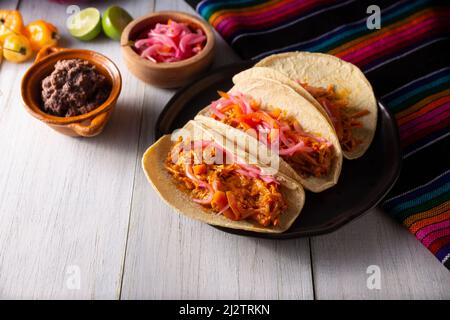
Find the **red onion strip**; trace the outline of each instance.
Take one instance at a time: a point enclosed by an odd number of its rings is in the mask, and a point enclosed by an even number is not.
[[[169,20],[168,24],[156,24],[154,28],[148,32],[147,36],[148,38],[137,40],[134,46],[142,57],[155,62],[173,62],[187,59],[197,54],[203,47],[206,40],[206,37],[200,29],[191,30],[185,23],[179,23]],[[158,45],[157,48],[152,46]],[[148,49],[152,47],[151,51]]]

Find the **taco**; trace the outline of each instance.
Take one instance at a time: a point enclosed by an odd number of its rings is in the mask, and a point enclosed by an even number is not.
[[[261,60],[254,66],[272,68],[282,73],[302,86],[307,92],[303,91],[303,96],[309,100],[315,99],[318,103],[313,103],[316,107],[321,109],[326,114],[328,119],[333,125],[340,142],[343,154],[348,159],[355,159],[361,157],[369,147],[374,137],[377,121],[377,103],[371,85],[359,68],[334,56],[320,53],[300,52],[290,52],[270,56]]]
[[[331,187],[337,183],[341,169],[342,161],[342,154],[339,142],[332,127],[321,113],[307,100],[290,87],[275,80],[263,78],[259,79],[244,79],[235,85],[228,93],[220,92],[221,98],[213,102],[194,118],[202,123],[228,137],[232,136],[238,145],[256,156],[255,149],[250,146],[257,145],[257,157],[260,163],[270,166],[278,160],[280,173],[293,178],[302,184],[305,188],[314,192],[319,192]]]
[[[249,163],[249,154],[242,150],[233,150],[227,149],[221,136],[211,134],[201,124],[194,121],[190,121],[175,140],[169,135],[163,136],[145,152],[142,161],[144,171],[149,181],[164,200],[175,209],[188,217],[205,222],[212,225],[258,232],[271,233],[279,233],[288,229],[298,216],[303,207],[305,198],[302,186],[296,182],[280,174],[267,174],[263,167]]]

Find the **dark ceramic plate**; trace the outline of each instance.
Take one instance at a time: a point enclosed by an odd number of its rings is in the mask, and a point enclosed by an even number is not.
[[[218,227],[223,231],[236,234],[259,237],[282,239],[294,238],[317,235],[331,232],[342,226],[376,206],[391,188],[398,177],[401,165],[401,158],[398,134],[396,124],[393,117],[383,104],[379,103],[377,131],[371,146],[362,158],[350,161],[344,160],[340,177],[337,185],[321,193],[314,193],[306,191],[305,205],[301,213],[290,229],[280,234],[265,234]],[[156,125],[156,138],[169,133],[182,126],[191,119],[205,106],[217,98],[217,90],[226,91],[232,87],[232,75],[252,66],[255,62],[243,62],[223,67],[212,72],[180,90],[166,105],[159,118]]]

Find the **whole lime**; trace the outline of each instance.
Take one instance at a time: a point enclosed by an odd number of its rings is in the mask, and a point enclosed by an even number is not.
[[[120,40],[121,35],[123,30],[133,19],[129,13],[124,9],[118,6],[110,6],[104,13],[102,19],[102,25],[104,33],[110,38],[114,40]]]

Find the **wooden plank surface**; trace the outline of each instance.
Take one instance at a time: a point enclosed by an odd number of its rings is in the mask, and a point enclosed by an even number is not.
[[[408,231],[380,210],[376,209],[332,234],[312,238],[312,250],[315,292],[317,299],[450,299],[450,278],[449,271]],[[367,273],[369,266],[379,266],[380,282],[380,290],[373,286],[369,289],[367,285],[367,279],[373,275],[371,270]]]
[[[162,202],[146,180],[141,168],[136,168],[136,174],[122,294],[123,299],[161,298],[176,299],[225,299],[229,298],[252,299],[264,298],[313,299],[308,239],[281,242],[240,237],[226,234],[201,223],[196,222],[179,215]],[[148,87],[146,93],[148,104],[144,110],[143,125],[139,148],[140,156],[154,140],[153,131],[157,115],[173,92],[158,90]],[[156,1],[156,10],[174,9],[194,13],[183,1]],[[219,41],[216,60],[216,65],[234,60],[235,56],[223,41]]]
[[[119,66],[125,84],[117,108],[103,134],[93,139],[69,138],[56,133],[27,114],[21,105],[20,88],[21,77],[29,64],[16,65],[4,62],[1,71],[1,90],[5,92],[1,99],[0,121],[0,165],[2,169],[0,177],[0,298],[118,298],[120,289],[137,152],[141,112],[144,101],[143,84],[128,73],[121,60],[119,44],[103,37],[92,42],[85,43],[74,40],[67,33],[65,23],[68,16],[65,5],[51,4],[46,1],[22,1],[19,7],[26,23],[39,19],[45,19],[57,25],[63,35],[62,45],[72,47],[87,48],[106,53]],[[126,1],[122,3],[135,17],[151,10],[153,4],[146,1]],[[107,4],[99,5],[103,10]],[[78,289],[78,274],[80,280]]]

